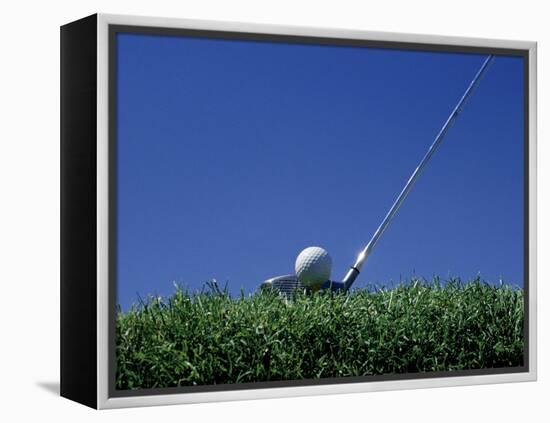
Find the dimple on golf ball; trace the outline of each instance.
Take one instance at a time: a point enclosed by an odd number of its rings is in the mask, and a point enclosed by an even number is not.
[[[295,271],[299,281],[305,286],[313,290],[319,289],[323,283],[327,282],[330,278],[332,264],[332,260],[327,251],[320,247],[314,247],[305,248],[297,257],[295,265]]]

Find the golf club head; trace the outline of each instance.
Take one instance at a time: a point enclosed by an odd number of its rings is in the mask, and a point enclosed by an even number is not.
[[[273,290],[281,293],[286,296],[291,296],[294,292],[298,291],[302,291],[306,289],[304,285],[300,283],[296,275],[292,274],[275,277],[268,279],[261,284],[260,287],[261,290]]]
[[[260,289],[263,290],[272,289],[288,297],[292,295],[294,292],[308,290],[298,279],[295,274],[289,274],[287,275],[279,276],[268,279],[260,285]],[[329,289],[332,291],[337,291],[344,290],[344,283],[329,280],[322,285],[321,289]]]

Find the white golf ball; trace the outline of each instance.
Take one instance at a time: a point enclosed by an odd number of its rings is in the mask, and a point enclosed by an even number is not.
[[[320,288],[322,284],[330,279],[332,260],[327,251],[320,247],[314,247],[305,248],[297,257],[295,265],[295,271],[298,278],[301,283],[308,288],[316,290]]]

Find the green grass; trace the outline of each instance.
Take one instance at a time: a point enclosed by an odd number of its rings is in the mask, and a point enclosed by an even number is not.
[[[523,291],[506,285],[492,286],[477,280],[466,284],[455,281],[440,285],[437,279],[431,283],[415,280],[399,287],[374,291],[358,290],[349,295],[325,292],[312,295],[299,295],[291,301],[270,292],[232,298],[215,286],[207,293],[191,294],[179,288],[168,298],[150,298],[128,311],[118,313],[116,331],[116,389],[129,389],[337,377],[523,366]]]

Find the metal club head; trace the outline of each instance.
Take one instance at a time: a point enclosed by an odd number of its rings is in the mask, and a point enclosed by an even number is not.
[[[288,297],[292,295],[297,291],[303,291],[306,289],[305,286],[300,283],[296,275],[292,274],[275,277],[268,279],[259,286],[262,291],[267,290],[273,290],[279,292]]]
[[[297,292],[309,291],[309,289],[300,282],[295,274],[289,274],[271,278],[266,280],[260,286],[260,290],[273,290],[282,294],[288,298]],[[321,289],[329,289],[333,291],[339,291],[344,289],[344,285],[342,282],[328,281],[322,285]]]

